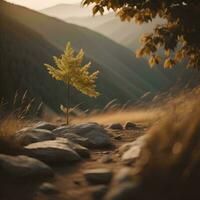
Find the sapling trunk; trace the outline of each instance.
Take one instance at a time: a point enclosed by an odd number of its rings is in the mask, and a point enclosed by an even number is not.
[[[66,117],[67,125],[69,125],[69,118],[70,104],[70,85],[68,81],[67,88],[67,110]]]

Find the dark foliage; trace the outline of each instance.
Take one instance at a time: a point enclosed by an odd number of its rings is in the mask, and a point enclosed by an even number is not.
[[[143,37],[142,42],[142,47],[137,53],[138,56],[150,56],[150,64],[152,65],[156,64],[160,62],[160,57],[156,55],[156,51],[162,46],[166,52],[166,56],[164,64],[164,67],[170,68],[184,59],[188,60],[187,61],[187,67],[200,68],[200,20],[199,22],[200,15],[200,1],[198,0],[153,0],[139,0],[141,1],[135,0],[84,0],[82,4],[87,5],[91,3],[95,3],[93,10],[93,14],[99,12],[103,15],[105,8],[109,9],[113,9],[119,15],[122,20],[127,20],[129,21],[133,19],[139,23],[143,23],[151,21],[158,16],[166,20],[166,23],[156,26],[153,33],[147,35]]]

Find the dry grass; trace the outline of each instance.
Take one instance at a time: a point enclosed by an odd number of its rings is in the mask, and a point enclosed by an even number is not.
[[[139,171],[139,176],[141,181],[140,188],[142,191],[133,192],[132,196],[138,199],[159,199],[181,200],[190,199],[200,199],[200,194],[198,185],[200,176],[200,109],[199,105],[200,99],[200,88],[195,88],[194,90],[186,92],[174,98],[170,98],[163,107],[164,114],[160,120],[149,130],[147,142],[142,151],[140,158],[136,164],[137,171]]]
[[[21,147],[13,138],[14,134],[19,130],[24,127],[30,125],[31,122],[29,121],[18,119],[14,116],[12,115],[10,115],[0,120],[0,153],[16,154],[19,150],[20,152]]]
[[[77,123],[94,121],[95,122],[106,125],[107,124],[118,122],[120,123],[124,123],[128,121],[131,121],[136,123],[140,123],[151,124],[156,121],[161,113],[159,109],[148,109],[144,110],[140,109],[131,109],[133,110],[114,111],[107,112],[103,113],[95,114],[90,114],[87,116],[81,117],[77,117],[73,119],[72,118],[72,123]]]

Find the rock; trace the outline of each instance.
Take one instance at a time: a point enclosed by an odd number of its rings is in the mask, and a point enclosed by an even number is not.
[[[29,153],[31,156],[48,163],[52,163],[67,162],[79,161],[81,159],[79,155],[76,151],[72,149],[68,143],[64,143],[63,140],[48,140],[50,141],[46,141],[34,143],[27,146],[25,148]]]
[[[48,166],[42,162],[34,158],[32,158],[25,156],[19,155],[21,156],[11,156],[0,154],[0,175],[1,177],[5,177],[7,179],[11,178],[12,179],[18,179],[16,180],[23,179],[31,180],[34,179],[39,179],[43,178],[52,177],[54,174],[53,170]]]
[[[19,131],[15,134],[14,139],[20,144],[24,146],[33,143],[48,140],[54,140],[56,138],[54,134],[50,131],[43,129],[38,129],[32,128],[28,127],[30,128],[24,128]]]
[[[106,185],[100,185],[96,186],[93,186],[90,191],[92,194],[92,198],[95,200],[101,200],[105,195],[108,189]]]
[[[80,145],[72,142],[69,140],[65,138],[57,138],[55,139],[60,141],[59,142],[67,145],[75,151],[82,157],[88,158],[90,156],[90,152],[87,148]]]
[[[87,147],[91,146],[90,142],[89,142],[88,138],[85,138],[73,133],[67,133],[65,134],[61,134],[60,137],[66,138],[72,142],[75,143],[80,144],[82,146]]]
[[[143,146],[145,143],[146,138],[147,136],[146,135],[139,137],[139,138],[132,142],[128,143],[127,143],[123,145],[119,148],[119,153],[122,155],[121,158],[123,162],[127,162],[129,163],[135,161],[140,155],[141,150]]]
[[[143,135],[145,136],[141,136],[137,138],[137,139],[132,142],[126,143],[121,146],[118,150],[121,154],[125,152],[131,148],[131,147],[136,146],[141,146],[142,147],[145,143],[147,136],[148,135]]]
[[[109,128],[115,130],[123,130],[123,126],[119,123],[114,123],[110,125]]]
[[[110,155],[104,155],[99,161],[102,163],[110,163],[114,160],[112,160],[112,156]]]
[[[38,123],[34,125],[34,128],[39,129],[45,129],[51,131],[57,128],[58,126],[52,123],[41,121],[42,122],[38,122]]]
[[[138,158],[139,158],[141,151],[141,146],[137,145],[135,146],[133,146],[122,155],[122,161],[127,162],[132,162],[136,160]]]
[[[98,148],[105,147],[111,145],[111,141],[109,136],[107,132],[103,127],[96,123],[92,123],[92,122],[90,123],[82,123],[77,125],[73,125],[60,127],[54,130],[53,133],[58,134],[60,138],[61,136],[62,138],[62,134],[73,133],[85,138],[87,138],[89,142],[89,144],[88,148]]]
[[[111,189],[108,193],[105,198],[105,200],[129,200],[134,199],[135,190],[137,186],[133,181],[129,181],[131,182],[127,182],[117,185],[116,185],[113,187]]]
[[[51,195],[51,194],[55,194],[59,192],[58,191],[56,187],[52,184],[47,182],[45,182],[41,184],[39,188],[40,192]]]
[[[131,122],[127,122],[125,125],[125,129],[127,130],[131,130],[137,128],[137,125],[136,124]]]
[[[88,170],[84,172],[84,175],[87,181],[92,184],[106,184],[110,182],[112,178],[113,172],[112,174],[111,170],[107,169],[90,169],[92,170]]]

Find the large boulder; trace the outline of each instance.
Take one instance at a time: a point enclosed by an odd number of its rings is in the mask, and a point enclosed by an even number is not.
[[[21,156],[11,156],[0,154],[0,176],[5,178],[7,179],[11,178],[12,179],[18,179],[16,180],[23,179],[38,179],[50,177],[54,174],[52,169],[44,163],[34,158],[32,158],[25,156],[19,155]]]
[[[63,137],[64,135],[64,138],[67,133],[73,133],[85,138],[87,138],[89,142],[91,148],[96,148],[109,146],[111,143],[110,137],[109,136],[107,132],[103,127],[96,123],[91,122],[89,123],[82,123],[77,125],[73,125],[60,127],[54,130],[53,133],[57,135],[59,135],[59,137]]]
[[[67,162],[79,161],[81,158],[77,152],[71,148],[71,147],[68,143],[68,139],[66,143],[59,139],[57,140],[52,140],[34,143],[24,147],[28,151],[29,155],[30,155],[38,159],[48,163],[52,163]]]
[[[43,129],[38,129],[27,127],[29,128],[24,128],[17,132],[14,137],[16,141],[17,142],[22,145],[24,146],[33,143],[48,140],[53,140],[57,137],[51,131]]]
[[[34,125],[34,128],[39,129],[45,129],[51,131],[57,128],[59,126],[53,123],[42,121],[39,122]]]

